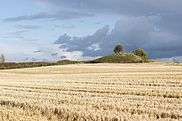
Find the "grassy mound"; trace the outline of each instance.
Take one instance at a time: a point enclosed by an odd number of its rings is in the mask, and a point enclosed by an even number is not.
[[[115,54],[108,56],[102,57],[92,61],[89,63],[142,63],[147,61],[141,58],[141,57],[131,53],[125,53],[123,54]]]

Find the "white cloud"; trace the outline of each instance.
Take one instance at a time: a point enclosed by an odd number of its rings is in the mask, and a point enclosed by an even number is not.
[[[101,50],[99,43],[96,43],[92,44],[89,48],[88,46],[88,50],[92,50],[97,51]]]

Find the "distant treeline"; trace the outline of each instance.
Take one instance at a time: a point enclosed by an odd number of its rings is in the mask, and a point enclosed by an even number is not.
[[[62,61],[54,62],[28,62],[14,63],[0,63],[0,67],[1,71],[3,69],[10,69],[25,68],[40,67],[45,66],[50,66],[59,65],[72,64],[85,63],[83,62],[77,61],[63,60]]]

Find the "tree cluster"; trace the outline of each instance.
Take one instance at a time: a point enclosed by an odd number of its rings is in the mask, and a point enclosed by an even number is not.
[[[143,49],[141,48],[139,48],[131,52],[133,53],[133,54],[142,58],[142,60],[147,61],[148,61],[149,57],[147,52]],[[124,49],[123,45],[119,44],[115,46],[114,50],[113,50],[115,54],[123,54],[124,53]]]

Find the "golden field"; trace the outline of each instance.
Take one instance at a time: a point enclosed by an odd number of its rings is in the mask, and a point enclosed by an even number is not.
[[[163,121],[169,121],[173,120],[175,121],[182,120],[182,66],[179,66],[162,63],[149,63],[147,64],[85,64],[65,65],[45,67],[31,68],[24,69],[2,70],[0,72],[0,121],[151,121],[156,120]]]

